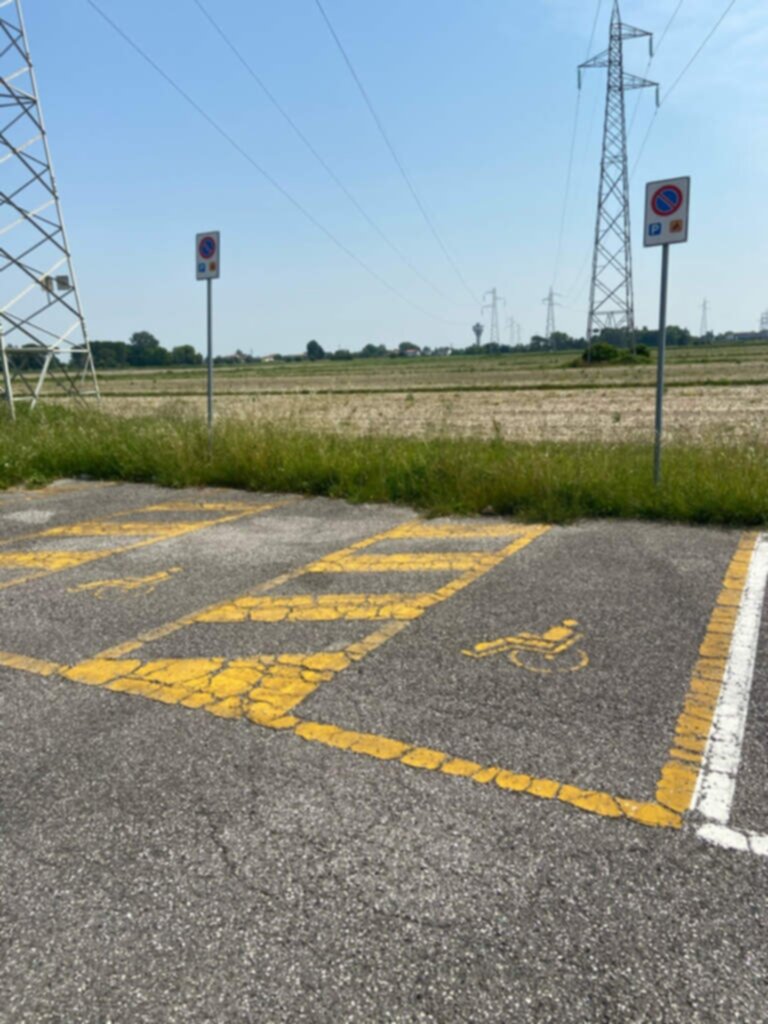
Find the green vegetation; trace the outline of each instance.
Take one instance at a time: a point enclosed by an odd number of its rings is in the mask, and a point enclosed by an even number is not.
[[[96,369],[118,369],[128,367],[136,367],[197,366],[202,364],[204,358],[190,345],[177,346],[168,352],[153,335],[145,330],[133,333],[128,343],[121,341],[91,341],[90,346]],[[84,355],[75,353],[72,360],[75,367],[82,368],[84,364]]]
[[[64,476],[151,482],[174,487],[203,485],[340,497],[355,501],[404,503],[436,514],[490,512],[533,520],[561,522],[583,517],[629,517],[723,524],[761,524],[768,521],[768,445],[668,445],[664,455],[664,484],[656,490],[651,484],[652,450],[648,444],[507,443],[500,436],[488,442],[480,439],[363,437],[295,430],[288,422],[259,427],[237,419],[217,424],[213,453],[209,457],[205,422],[177,416],[121,417],[50,407],[22,415],[15,425],[0,414],[0,487],[41,483]]]
[[[634,351],[619,348],[614,345],[604,342],[597,342],[584,351],[580,356],[569,365],[575,367],[594,366],[607,363],[612,365],[623,364],[646,364],[650,362],[650,350],[645,344],[638,344]]]

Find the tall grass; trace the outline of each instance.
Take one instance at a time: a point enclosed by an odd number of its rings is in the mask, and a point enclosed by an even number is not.
[[[768,521],[768,446],[759,444],[735,446],[670,444],[664,451],[664,481],[658,489],[652,485],[652,447],[633,443],[520,443],[439,436],[422,439],[309,432],[284,423],[269,426],[253,425],[239,419],[218,422],[210,455],[205,424],[197,418],[163,416],[119,417],[50,407],[23,415],[13,424],[0,413],[0,487],[41,484],[55,478],[85,476],[101,479],[151,482],[174,487],[205,485],[341,497],[354,501],[403,503],[434,513],[494,513],[541,521],[562,522],[582,517],[628,517],[719,524],[761,524]]]

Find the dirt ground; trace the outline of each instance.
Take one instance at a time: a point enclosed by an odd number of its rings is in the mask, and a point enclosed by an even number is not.
[[[653,434],[655,399],[653,388],[630,388],[510,391],[370,393],[217,395],[215,413],[221,417],[242,417],[257,421],[278,421],[312,429],[330,429],[359,434],[374,433],[415,436],[438,434],[486,437],[500,435],[509,440],[588,440],[615,441],[648,439]],[[674,440],[703,441],[711,439],[738,441],[768,439],[768,386],[670,388],[665,399],[665,435]],[[206,399],[199,397],[104,397],[104,410],[118,415],[184,411],[204,416]]]

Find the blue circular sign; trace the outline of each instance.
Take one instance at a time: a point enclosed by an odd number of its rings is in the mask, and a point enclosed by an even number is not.
[[[198,251],[201,258],[205,260],[210,260],[216,255],[216,239],[212,236],[205,236],[199,241]]]
[[[683,203],[683,194],[681,190],[678,186],[671,184],[667,184],[658,189],[654,194],[651,201],[651,206],[654,212],[658,216],[665,217],[670,216],[679,210]]]

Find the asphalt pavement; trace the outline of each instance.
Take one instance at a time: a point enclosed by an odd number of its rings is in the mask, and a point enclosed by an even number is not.
[[[0,827],[0,1021],[9,1024],[346,1024],[589,1022],[768,1022],[768,795],[768,632],[762,620],[768,548],[758,532],[630,522],[584,522],[566,527],[525,524],[493,517],[427,519],[408,509],[281,495],[63,481],[42,490],[0,493]]]

